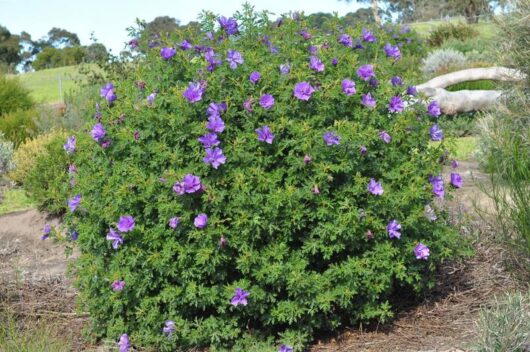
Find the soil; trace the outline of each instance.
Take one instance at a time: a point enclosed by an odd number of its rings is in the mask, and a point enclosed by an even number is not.
[[[452,220],[460,229],[462,234],[473,242],[475,256],[458,262],[446,263],[438,272],[438,285],[430,294],[419,301],[404,298],[393,321],[384,325],[351,328],[332,338],[323,339],[314,344],[310,350],[314,352],[333,351],[447,351],[468,351],[473,338],[473,331],[478,312],[493,296],[507,291],[527,289],[523,281],[516,277],[511,252],[502,247],[494,238],[495,231],[487,226],[484,221],[478,218],[475,205],[484,211],[492,210],[492,206],[486,196],[479,191],[477,183],[487,184],[488,177],[480,172],[476,161],[460,162],[458,170],[464,178],[464,186],[455,193],[455,198],[448,203],[453,215]],[[52,319],[64,327],[64,337],[74,342],[74,350],[79,351],[92,349],[84,343],[80,333],[81,328],[88,323],[87,314],[76,311],[74,304],[76,293],[66,275],[68,263],[74,258],[65,259],[63,247],[48,239],[44,241],[40,239],[45,224],[58,225],[58,219],[51,219],[35,210],[29,210],[0,217],[0,310],[6,306],[20,318],[28,317]],[[447,168],[444,172],[444,179],[448,181],[451,170]],[[107,350],[102,346],[98,346],[97,351]]]

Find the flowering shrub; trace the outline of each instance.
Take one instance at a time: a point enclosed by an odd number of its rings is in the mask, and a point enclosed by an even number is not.
[[[456,254],[457,234],[447,225],[445,213],[435,206],[426,208],[436,196],[430,181],[435,177],[439,192],[440,157],[446,148],[444,142],[429,147],[430,131],[435,121],[423,105],[407,105],[406,78],[390,79],[403,73],[399,58],[411,55],[406,39],[413,33],[395,34],[359,27],[324,35],[306,27],[303,20],[295,16],[269,26],[244,18],[221,18],[215,30],[194,38],[183,32],[150,47],[133,74],[103,86],[98,117],[85,131],[64,141],[64,152],[76,169],[66,222],[69,231],[76,231],[81,254],[76,266],[77,282],[91,314],[93,335],[114,339],[124,351],[131,346],[155,346],[161,350],[206,346],[239,350],[301,349],[319,332],[374,319],[385,320],[392,316],[391,295],[400,289],[418,293],[434,285],[432,274],[439,262]]]

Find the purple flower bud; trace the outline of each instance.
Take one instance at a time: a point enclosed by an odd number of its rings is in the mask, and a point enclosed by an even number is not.
[[[305,155],[303,160],[305,165],[307,165],[311,163],[312,161],[311,157],[309,155]]]

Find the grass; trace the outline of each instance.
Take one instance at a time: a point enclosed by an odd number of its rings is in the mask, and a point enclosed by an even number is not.
[[[472,158],[473,154],[477,148],[477,137],[471,136],[466,136],[468,137],[453,138],[455,148],[454,149],[454,153],[453,157],[459,160],[468,160]],[[430,144],[432,146],[436,146],[441,142],[435,142],[431,141]]]
[[[80,66],[67,66],[63,67],[43,70],[21,74],[17,75],[17,76],[22,84],[31,91],[31,96],[39,103],[55,103],[62,102],[65,93],[75,87],[76,83],[81,77],[79,70]],[[62,97],[61,95],[60,84],[62,84]]]
[[[8,189],[3,192],[2,197],[0,201],[0,216],[12,212],[29,209],[35,206],[32,200],[28,198],[24,190],[19,188],[11,188],[13,189]]]
[[[74,350],[67,340],[60,338],[61,334],[58,328],[48,322],[36,320],[31,321],[26,319],[23,323],[17,321],[11,313],[0,310],[0,351],[5,352],[66,352]]]
[[[433,30],[438,26],[445,23],[454,23],[465,22],[464,18],[455,18],[448,21],[444,20],[434,20],[426,22],[422,22],[412,23],[408,26],[417,31],[422,37],[427,38],[432,30]],[[472,27],[478,31],[481,38],[487,39],[491,39],[495,37],[497,31],[496,26],[493,22],[489,21],[480,21],[476,24],[472,24]]]

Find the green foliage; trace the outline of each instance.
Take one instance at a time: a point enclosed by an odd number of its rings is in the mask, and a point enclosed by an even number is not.
[[[13,212],[25,210],[34,207],[33,201],[29,198],[24,190],[20,188],[6,188],[0,191],[0,216]]]
[[[25,110],[30,108],[33,106],[33,102],[30,97],[29,92],[21,83],[18,79],[14,78],[8,78],[4,75],[0,75],[0,120],[3,115],[20,109]]]
[[[6,140],[2,132],[0,132],[0,176],[11,170],[13,166],[12,159],[14,147],[12,142]]]
[[[67,47],[59,49],[52,47],[47,47],[42,50],[37,56],[35,60],[32,64],[32,66],[36,71],[40,70],[60,67],[67,66],[76,65],[81,63],[85,60],[86,53],[85,49],[79,46],[73,47]]]
[[[478,131],[476,124],[478,113],[474,112],[469,112],[450,116],[448,115],[444,115],[439,118],[438,123],[444,132],[445,136],[456,137],[463,137],[472,135],[476,135]]]
[[[36,203],[39,208],[46,211],[51,214],[62,214],[66,209],[67,193],[70,186],[70,181],[68,171],[69,164],[63,148],[64,139],[64,134],[57,134],[49,143],[45,145],[45,152],[40,153],[35,160],[34,165],[29,171],[24,181],[24,187],[29,195]]]
[[[91,332],[94,336],[116,340],[126,332],[135,346],[153,347],[163,351],[208,346],[215,350],[272,351],[279,341],[295,346],[298,352],[320,331],[334,331],[346,325],[375,320],[386,321],[393,315],[391,298],[396,289],[418,294],[434,286],[433,273],[440,262],[456,255],[464,245],[455,230],[449,227],[445,210],[437,209],[438,221],[431,222],[423,216],[425,205],[433,201],[429,176],[441,173],[439,158],[448,145],[429,146],[429,129],[432,124],[422,104],[410,105],[405,112],[388,116],[387,102],[404,89],[390,85],[391,76],[402,75],[407,85],[409,66],[385,57],[382,47],[386,43],[404,43],[400,50],[405,58],[420,48],[414,33],[402,34],[375,30],[378,43],[365,44],[366,50],[354,50],[338,43],[338,18],[327,24],[330,35],[310,29],[313,39],[305,42],[299,34],[308,24],[285,18],[281,27],[251,20],[253,15],[243,11],[238,17],[244,31],[237,37],[207,42],[203,33],[196,37],[180,32],[161,46],[172,46],[186,38],[196,45],[212,46],[223,60],[228,49],[240,50],[245,62],[234,70],[225,62],[210,73],[202,53],[179,50],[173,60],[163,61],[159,48],[146,50],[147,55],[129,66],[129,73],[113,81],[118,99],[110,106],[101,100],[101,119],[109,145],[104,149],[86,133],[77,133],[77,152],[68,156],[79,170],[69,196],[82,195],[78,210],[65,216],[65,227],[79,231],[80,257],[76,264],[77,283],[92,318]],[[227,102],[227,111],[221,115],[227,127],[219,136],[227,162],[216,170],[203,162],[204,149],[196,139],[205,133],[206,110],[211,102]],[[124,244],[115,251],[105,236],[122,215],[132,215],[137,222],[134,231],[124,234]],[[177,197],[171,186],[189,172],[201,177],[204,191]],[[182,95],[189,83],[203,80],[208,84],[201,101],[191,105]],[[379,83],[376,88],[354,76],[355,68],[373,62]],[[303,80],[318,88],[307,103],[293,97],[293,87]],[[316,73],[308,67],[310,45],[319,45],[318,55],[326,65],[324,73]],[[230,306],[230,300],[238,286],[250,292],[247,306]],[[272,144],[258,141],[254,130],[268,124],[276,136]],[[401,239],[390,240],[385,226],[394,218],[403,225]],[[432,253],[427,261],[417,260],[412,250],[420,241],[428,245]],[[350,97],[341,92],[341,81],[346,78],[355,79],[358,93]],[[379,102],[374,110],[360,106],[360,94],[370,91]],[[381,181],[385,191],[380,198],[366,191],[370,177]],[[263,94],[273,94],[276,103],[271,110],[265,110],[257,103]],[[322,134],[332,130],[342,138],[339,146],[327,146]],[[200,230],[193,226],[194,217],[203,212],[209,216],[207,228]],[[169,339],[161,333],[165,320],[175,320],[176,331]],[[127,283],[123,292],[113,292],[110,284],[121,278]],[[261,79],[255,86],[247,79],[253,70],[261,71]],[[167,224],[173,215],[181,218],[181,224],[173,231]],[[387,130],[393,139],[388,145],[378,137],[380,131]],[[291,63],[291,74],[281,75],[279,64]],[[158,95],[152,107],[146,102],[146,96],[155,90]],[[343,30],[359,38],[362,25]],[[261,40],[265,34],[279,53],[275,54]],[[253,98],[253,113],[247,112],[242,105],[249,98]],[[360,153],[361,144],[369,148],[365,156]],[[312,162],[304,165],[305,154],[312,156]],[[221,235],[228,239],[225,246],[220,245]],[[369,229],[375,238],[366,237]]]
[[[11,72],[15,71],[15,66],[22,60],[19,54],[20,48],[20,37],[11,33],[6,27],[0,25],[0,64],[4,67],[6,72]]]
[[[434,47],[438,47],[442,45],[447,39],[453,38],[462,41],[476,37],[478,33],[473,27],[462,23],[452,24],[454,23],[447,23],[438,26],[431,32],[427,41],[430,46]]]
[[[485,308],[480,311],[479,319],[476,325],[474,350],[480,352],[496,352],[505,351],[522,352],[527,351],[530,344],[530,292],[510,292],[501,297],[495,297],[491,307]]]
[[[496,81],[488,80],[479,80],[475,81],[471,81],[463,82],[447,87],[447,90],[451,91],[468,90],[490,90],[495,89],[498,85],[494,82]]]
[[[39,133],[33,119],[37,114],[36,110],[31,109],[29,110],[20,110],[14,111],[0,117],[0,132],[4,133],[6,139],[10,140],[17,147],[27,139],[35,136]]]

